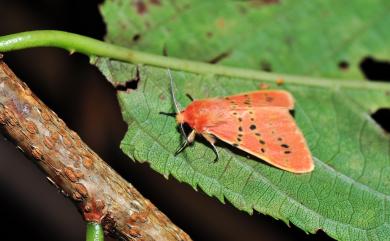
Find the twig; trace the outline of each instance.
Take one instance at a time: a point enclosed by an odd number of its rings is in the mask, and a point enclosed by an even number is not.
[[[351,80],[333,81],[330,79],[319,78],[314,76],[303,76],[291,75],[280,73],[272,73],[250,69],[240,68],[194,61],[157,55],[130,49],[76,34],[62,31],[52,30],[37,30],[35,31],[22,32],[4,36],[0,36],[0,52],[4,52],[36,47],[57,47],[65,49],[72,53],[77,52],[85,54],[91,57],[94,56],[105,57],[137,64],[143,64],[201,74],[212,74],[232,77],[244,79],[256,80],[272,82],[276,82],[281,79],[287,84],[295,84],[333,88],[361,88],[381,90],[390,90],[390,85],[385,82],[375,82]]]
[[[102,222],[105,232],[125,240],[191,240],[187,234],[172,223],[168,218],[146,199],[130,184],[123,179],[92,151],[80,138],[77,134],[69,129],[61,119],[33,94],[26,84],[19,80],[4,62],[0,60],[0,127],[9,137],[27,156],[36,160],[38,165],[45,171],[48,176],[65,194],[75,201],[86,221]]]

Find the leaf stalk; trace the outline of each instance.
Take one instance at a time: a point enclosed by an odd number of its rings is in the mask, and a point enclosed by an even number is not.
[[[90,57],[96,56],[109,58],[136,64],[142,64],[188,72],[199,74],[211,74],[246,79],[273,82],[283,79],[286,84],[295,84],[335,88],[336,89],[344,87],[355,88],[362,88],[384,90],[390,90],[390,84],[383,82],[376,82],[348,80],[333,81],[335,80],[305,76],[300,76],[277,73],[271,73],[263,71],[212,64],[207,63],[157,55],[134,50],[105,42],[85,36],[67,32],[55,30],[37,30],[35,31],[30,31],[13,34],[0,37],[0,52],[5,52],[36,47],[56,47],[65,49],[72,53],[76,52],[84,54]]]

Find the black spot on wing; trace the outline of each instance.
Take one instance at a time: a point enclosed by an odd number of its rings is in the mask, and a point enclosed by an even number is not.
[[[260,139],[259,142],[259,143],[263,145],[266,144],[264,140]]]
[[[226,100],[230,100],[229,101],[231,105],[231,110],[235,110],[236,109],[238,105],[237,104],[234,100],[232,100],[226,99],[229,97],[225,97]]]
[[[248,107],[252,107],[252,101],[249,95],[247,94],[244,95],[245,99],[243,103],[244,104],[248,106]]]

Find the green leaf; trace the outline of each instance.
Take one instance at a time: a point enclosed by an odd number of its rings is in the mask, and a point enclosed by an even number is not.
[[[165,1],[137,1],[120,0],[106,2],[101,9],[108,28],[107,40],[125,46],[162,55],[164,47],[171,56],[208,62],[226,53],[219,63],[232,66],[257,69],[271,69],[276,72],[317,76],[360,79],[364,77],[359,69],[359,64],[365,56],[374,56],[380,59],[390,58],[390,33],[388,26],[390,19],[390,2],[379,0],[357,0],[353,1],[325,0],[297,1],[289,0],[219,1],[197,0]],[[340,68],[339,64],[344,61],[349,64],[347,69]]]
[[[278,86],[265,75],[260,81],[237,76],[205,74],[197,74],[178,70],[173,72],[178,100],[183,107],[190,103],[184,94],[189,93],[196,99],[230,95],[259,89],[260,82],[268,83],[271,88],[282,88],[291,92],[296,99],[295,118],[307,139],[315,161],[315,169],[311,174],[298,175],[277,169],[257,159],[236,153],[234,148],[222,144],[217,147],[221,157],[217,163],[213,162],[215,156],[210,147],[199,139],[177,157],[173,155],[181,140],[174,118],[158,115],[160,111],[170,112],[174,111],[169,91],[169,80],[165,69],[148,66],[139,66],[139,73],[134,65],[98,57],[92,61],[115,86],[140,77],[136,90],[117,91],[124,119],[128,124],[128,130],[121,144],[122,150],[133,159],[142,162],[149,162],[152,168],[167,177],[171,175],[177,179],[203,191],[223,202],[227,200],[239,209],[250,213],[254,210],[294,224],[306,231],[313,233],[321,229],[334,238],[341,240],[386,240],[390,235],[390,154],[389,136],[370,118],[370,113],[381,107],[390,107],[390,85],[370,83],[363,81],[336,81],[305,78],[300,81],[290,81],[286,77],[284,85]],[[356,1],[348,3],[353,12],[346,9],[341,1],[287,1],[269,5],[238,1],[218,3],[211,1],[166,1],[156,4],[157,1],[135,2],[117,0],[106,1],[102,8],[108,27],[108,41],[158,53],[166,46],[170,56],[202,60],[209,60],[227,49],[231,52],[221,63],[228,65],[259,68],[259,62],[265,59],[272,65],[272,69],[283,72],[347,78],[361,76],[357,66],[361,58],[369,54],[381,57],[389,56],[389,48],[384,44],[390,36],[384,25],[388,6],[376,6],[374,1],[362,1],[363,8]],[[350,62],[350,69],[341,72],[337,64],[341,59]],[[284,42],[287,35],[293,37],[293,47],[289,50]],[[224,19],[224,32],[213,24],[220,18]],[[245,36],[245,41],[238,40],[240,35]],[[212,33],[212,38],[207,36],[208,31]]]

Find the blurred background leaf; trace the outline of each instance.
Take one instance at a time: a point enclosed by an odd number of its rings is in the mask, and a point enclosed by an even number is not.
[[[390,55],[388,23],[390,22],[390,2],[375,0],[369,1],[361,0],[348,2],[333,0],[295,1],[287,0],[273,0],[229,1],[186,0],[178,1],[142,0],[138,1],[124,0],[107,0],[101,8],[108,31],[106,40],[121,45],[161,55],[164,50],[171,56],[207,62],[216,62],[226,65],[284,73],[337,78],[360,79],[364,77],[359,67],[365,57],[372,56],[380,60],[387,60]]]

